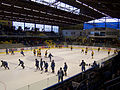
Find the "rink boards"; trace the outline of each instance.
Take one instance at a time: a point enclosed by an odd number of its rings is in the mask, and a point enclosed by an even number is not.
[[[53,47],[43,46],[38,46],[36,47],[29,47],[17,48],[11,48],[9,49],[8,47],[8,49],[10,53],[12,49],[14,49],[14,52],[20,52],[21,50],[28,51],[32,51],[34,49],[40,49],[38,48],[45,49],[54,49],[59,47],[51,46]],[[72,45],[72,46],[74,50],[74,48],[77,49],[85,49],[87,47],[89,51],[90,50],[97,50],[98,48],[99,47],[89,46],[83,46],[77,45]],[[101,50],[106,50],[104,51],[109,50],[113,51],[117,48],[104,47],[100,47]],[[5,54],[6,49],[0,49],[0,54]],[[71,45],[65,46],[67,45],[62,45],[62,48],[70,48],[71,46]]]

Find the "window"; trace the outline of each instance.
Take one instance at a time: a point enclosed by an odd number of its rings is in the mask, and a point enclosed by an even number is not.
[[[36,28],[40,29],[38,30],[41,31],[44,29],[44,25],[40,24],[36,24]]]
[[[34,31],[35,27],[35,24],[31,23],[25,23],[25,30],[28,31]]]
[[[90,35],[94,35],[94,32],[90,32]]]
[[[96,36],[100,36],[100,32],[95,32],[94,36],[95,35]]]
[[[105,32],[100,32],[100,36],[105,36]]]
[[[51,32],[51,25],[45,25],[45,31],[47,32]]]
[[[17,30],[19,26],[23,29],[21,30],[24,30],[24,22],[19,22],[13,21],[13,26],[15,26],[15,30]]]
[[[55,33],[59,33],[59,27],[57,26],[53,26],[53,30]]]

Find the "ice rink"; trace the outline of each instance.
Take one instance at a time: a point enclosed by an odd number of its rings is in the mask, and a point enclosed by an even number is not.
[[[49,66],[48,72],[46,73],[39,70],[36,71],[35,64],[35,59],[37,58],[39,60],[42,58],[33,55],[33,51],[26,51],[24,56],[21,55],[20,52],[15,53],[15,55],[12,55],[0,54],[0,60],[4,60],[8,62],[10,69],[11,70],[6,70],[2,67],[0,67],[0,90],[26,90],[21,88],[27,85],[33,86],[34,88],[33,90],[40,90],[39,86],[40,88],[44,87],[44,85],[41,85],[49,81],[50,82],[51,82],[50,84],[46,84],[45,88],[46,87],[49,86],[51,84],[51,85],[57,83],[57,76],[56,75],[59,68],[64,66],[64,62],[66,62],[68,66],[68,72],[67,70],[68,76],[64,77],[64,79],[68,78],[72,76],[81,72],[81,67],[79,65],[82,60],[85,60],[86,64],[93,63],[94,60],[97,61],[103,58],[108,57],[108,51],[102,50],[99,52],[96,50],[94,50],[94,59],[92,59],[91,54],[91,50],[89,50],[87,55],[81,53],[81,49],[73,49],[71,52],[70,48],[64,48],[60,49],[52,49],[48,50],[48,53],[52,53],[54,57],[51,59],[55,61],[55,74],[51,73],[51,66],[50,68],[51,62],[50,63],[49,58],[44,58],[44,54],[46,49],[43,49],[42,52],[42,56],[43,60],[48,62]],[[18,59],[20,59],[24,61],[26,67],[24,68],[26,69],[23,69],[19,66],[18,68],[17,66],[19,62]],[[89,68],[91,66],[86,66],[86,68]],[[48,78],[49,80],[45,82]],[[35,87],[35,82],[37,86]],[[113,52],[109,53],[112,54],[113,54]],[[1,61],[0,64],[1,66]],[[28,89],[31,90],[33,89]],[[54,80],[55,78],[56,80]],[[22,89],[19,89],[20,88]]]

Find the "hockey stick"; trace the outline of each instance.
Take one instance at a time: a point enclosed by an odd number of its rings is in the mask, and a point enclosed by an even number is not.
[[[14,68],[16,69],[19,65],[18,65]]]

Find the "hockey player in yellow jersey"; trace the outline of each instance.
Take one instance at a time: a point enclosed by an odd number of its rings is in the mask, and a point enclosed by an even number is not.
[[[82,48],[81,53],[84,53],[84,49],[83,50]]]
[[[109,48],[108,53],[109,56],[111,50]]]
[[[91,57],[92,55],[92,59],[93,59],[94,53],[92,49]]]
[[[45,53],[45,58],[47,58],[48,51],[47,53],[48,50],[46,50]]]
[[[33,53],[35,57],[36,55],[36,50],[34,48]]]
[[[37,50],[37,56],[40,57],[41,57],[41,51],[39,50]]]
[[[88,50],[86,48],[85,53],[86,56],[88,51]]]

